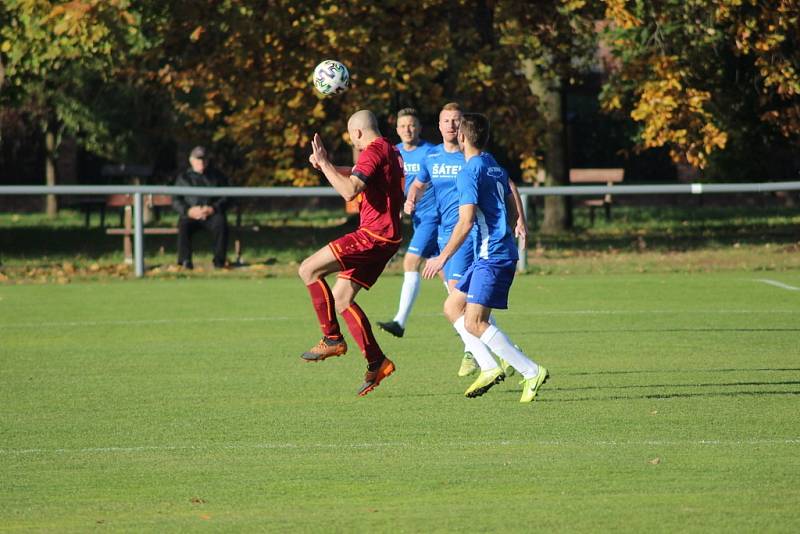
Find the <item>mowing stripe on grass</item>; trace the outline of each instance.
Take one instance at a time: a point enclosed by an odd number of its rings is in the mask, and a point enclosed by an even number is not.
[[[800,288],[796,287],[773,280],[769,279],[755,279],[754,281],[760,282],[780,288],[792,291],[796,291],[800,290]]]
[[[38,454],[82,454],[93,453],[104,454],[148,452],[155,451],[237,450],[324,449],[342,450],[380,448],[413,448],[418,449],[437,448],[442,446],[458,448],[463,447],[536,446],[578,446],[601,447],[634,446],[754,446],[777,445],[800,445],[800,438],[784,438],[782,439],[750,439],[728,440],[711,439],[689,440],[658,440],[624,441],[612,440],[590,441],[542,440],[507,440],[463,441],[442,443],[438,442],[425,443],[417,441],[411,442],[333,443],[274,443],[195,445],[170,445],[62,448],[0,449],[0,455],[12,456]]]
[[[12,323],[0,324],[0,329],[24,328],[59,327],[125,326],[195,323],[215,323],[277,321],[293,321],[306,316],[263,316],[255,317],[187,318],[150,319],[136,320],[90,321],[63,321]],[[522,316],[623,315],[631,315],[642,316],[649,315],[690,314],[712,315],[761,314],[800,314],[800,310],[726,310],[579,310],[545,311],[530,310],[522,311],[503,311],[501,315]],[[416,317],[442,317],[443,313],[417,313]]]

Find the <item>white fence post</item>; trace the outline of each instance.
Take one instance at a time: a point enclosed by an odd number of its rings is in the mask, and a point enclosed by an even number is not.
[[[134,254],[135,277],[144,277],[143,235],[143,201],[141,192],[134,192]]]

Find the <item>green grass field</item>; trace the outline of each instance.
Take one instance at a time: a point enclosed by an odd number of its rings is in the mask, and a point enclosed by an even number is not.
[[[402,532],[464,531],[797,532],[800,526],[800,293],[800,270],[769,273],[734,271],[720,273],[522,276],[514,283],[510,310],[496,314],[500,324],[519,345],[551,370],[551,378],[532,405],[519,405],[517,379],[508,380],[477,400],[462,397],[469,380],[456,378],[461,346],[439,311],[444,291],[438,282],[425,283],[403,340],[376,333],[399,370],[365,399],[355,396],[365,365],[353,342],[349,355],[317,364],[303,364],[297,356],[320,337],[307,295],[298,279],[191,278],[0,286],[0,531],[369,531]],[[374,321],[392,317],[402,278],[386,276],[358,301]]]

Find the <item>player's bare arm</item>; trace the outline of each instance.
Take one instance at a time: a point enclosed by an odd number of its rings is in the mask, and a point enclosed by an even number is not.
[[[450,239],[438,257],[431,258],[427,261],[423,271],[423,278],[428,279],[434,278],[438,272],[442,269],[447,261],[459,248],[464,242],[471,230],[474,223],[476,208],[474,204],[459,205],[459,219],[454,227]]]
[[[416,204],[423,194],[429,184],[425,184],[415,179],[409,188],[404,206],[404,212],[409,215],[411,215],[415,208]]]
[[[349,174],[350,168],[346,167],[337,167],[328,159],[328,155],[321,138],[319,134],[315,134],[312,140],[312,153],[309,159],[310,162],[323,173],[329,182],[344,199],[348,201],[352,200],[365,189],[366,183],[354,175]],[[347,169],[347,173],[342,173],[339,169]]]
[[[514,226],[514,233],[515,237],[520,237],[524,240],[527,240],[528,231],[524,208],[518,189],[515,183],[509,179],[509,184],[513,198],[513,203],[516,209],[517,214],[515,218],[512,222]]]
[[[514,226],[517,224],[520,217],[517,206],[517,200],[513,193],[514,190],[512,190],[512,194],[508,195],[505,200],[507,216],[507,224],[510,226]]]

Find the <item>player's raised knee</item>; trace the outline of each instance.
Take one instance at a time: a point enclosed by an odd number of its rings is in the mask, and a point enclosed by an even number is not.
[[[314,281],[314,269],[312,264],[309,260],[311,258],[306,258],[300,265],[298,269],[298,275],[301,279],[307,285]]]

